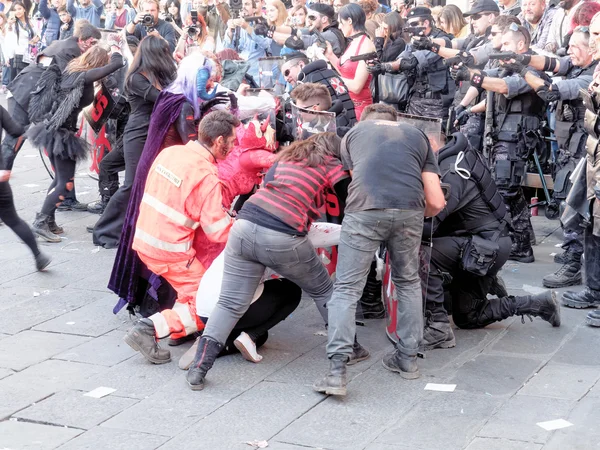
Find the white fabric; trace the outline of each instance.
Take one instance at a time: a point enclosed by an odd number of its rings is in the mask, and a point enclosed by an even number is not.
[[[196,309],[198,317],[210,317],[211,314],[219,299],[223,277],[224,263],[224,250],[213,262],[201,279],[196,298]],[[311,228],[307,236],[315,248],[336,246],[339,243],[341,230],[341,225],[322,222],[317,222],[312,224]],[[252,300],[252,303],[258,299],[262,294],[264,290],[264,281],[266,280],[280,277],[271,270],[267,268]]]

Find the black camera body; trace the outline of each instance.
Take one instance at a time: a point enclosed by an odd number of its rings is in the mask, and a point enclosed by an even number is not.
[[[242,0],[229,0],[229,7],[231,12],[235,12],[237,13],[241,12],[243,8],[243,4]]]
[[[154,27],[154,17],[150,14],[144,14],[139,22],[147,29],[153,29]]]
[[[167,22],[173,22],[174,20],[174,18],[172,14],[168,13],[166,14],[165,15],[164,20]]]
[[[190,11],[190,16],[192,24],[188,27],[187,31],[189,36],[193,38],[197,35],[200,29],[197,27],[198,21],[198,12],[197,10],[194,10]]]

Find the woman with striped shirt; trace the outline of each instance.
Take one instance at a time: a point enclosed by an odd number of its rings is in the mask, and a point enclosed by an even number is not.
[[[321,215],[319,211],[325,204],[327,191],[333,188],[343,201],[349,178],[339,161],[340,139],[333,133],[321,133],[303,141],[296,142],[281,152],[265,179],[265,186],[248,199],[240,211],[230,233],[225,251],[224,273],[220,298],[207,324],[197,350],[195,359],[187,375],[188,382],[193,390],[201,390],[204,386],[204,378],[236,324],[248,309],[266,266],[296,284],[315,301],[327,322],[325,306],[333,291],[333,285],[328,273],[307,237],[310,226]]]

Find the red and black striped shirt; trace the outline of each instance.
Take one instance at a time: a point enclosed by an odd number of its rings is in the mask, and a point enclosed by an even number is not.
[[[307,167],[303,163],[291,162],[279,162],[272,167],[265,178],[266,183],[264,187],[260,189],[247,201],[239,212],[238,217],[277,231],[287,232],[299,235],[305,235],[313,222],[321,216],[320,210],[325,203],[327,191],[334,188],[335,184],[349,176],[347,172],[343,170],[341,163],[337,158],[329,157],[325,163],[317,167]]]

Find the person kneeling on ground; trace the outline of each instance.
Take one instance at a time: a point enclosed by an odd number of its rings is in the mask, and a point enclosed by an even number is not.
[[[215,111],[207,115],[200,123],[198,130],[198,140],[166,148],[157,156],[148,174],[135,231],[133,249],[151,272],[164,278],[177,292],[177,300],[172,308],[139,320],[124,338],[125,342],[155,364],[170,362],[170,352],[159,347],[156,340],[172,335],[190,335],[204,328],[204,324],[196,314],[196,295],[200,281],[214,259],[222,251],[232,225],[233,220],[223,208],[223,196],[227,187],[218,179],[216,161],[225,159],[233,147],[236,139],[236,128],[241,122],[227,111]]]
[[[334,133],[321,133],[299,142],[295,142],[280,153],[278,160],[267,175],[265,187],[248,199],[238,214],[238,218],[231,230],[225,251],[225,267],[220,298],[206,325],[203,336],[200,340],[194,361],[187,375],[187,381],[193,390],[204,389],[205,377],[237,323],[250,307],[252,299],[267,267],[296,284],[314,300],[325,321],[327,317],[325,306],[331,297],[333,285],[328,273],[307,236],[309,226],[320,216],[319,210],[325,205],[325,189],[332,189],[344,200],[348,177],[339,160],[340,139]],[[369,353],[355,340],[353,359],[366,359]]]
[[[445,208],[424,227],[423,237],[428,239],[433,235],[430,268],[427,279],[423,281],[427,287],[426,296],[426,321],[423,338],[425,350],[455,347],[455,339],[444,304],[444,278],[447,273],[453,278],[447,288],[452,300],[452,314],[455,324],[461,328],[479,328],[515,315],[539,316],[556,327],[560,326],[560,308],[554,291],[547,291],[537,295],[519,296],[506,296],[488,299],[487,295],[496,275],[508,259],[511,248],[511,240],[508,231],[508,216],[505,204],[481,155],[469,145],[466,137],[461,133],[455,133],[451,141],[439,151],[438,160],[443,182],[450,185],[450,197]]]

